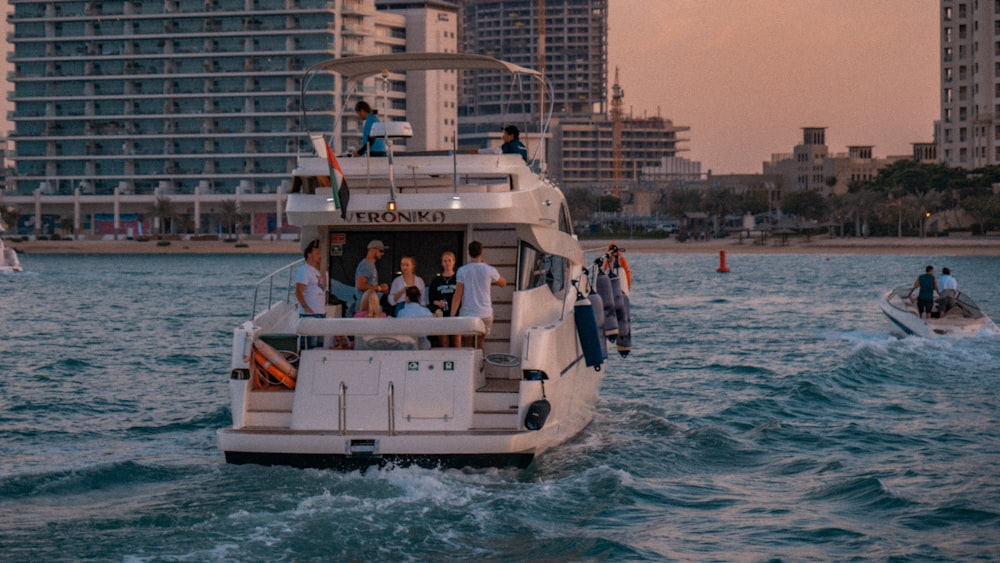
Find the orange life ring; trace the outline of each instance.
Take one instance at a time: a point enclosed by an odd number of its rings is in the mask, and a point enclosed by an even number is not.
[[[252,357],[254,365],[257,369],[265,372],[286,387],[290,389],[294,389],[296,384],[297,372],[296,368],[289,363],[280,352],[261,340],[255,340],[253,343],[253,350]]]

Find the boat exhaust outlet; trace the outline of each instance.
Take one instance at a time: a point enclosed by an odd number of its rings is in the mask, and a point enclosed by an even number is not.
[[[347,444],[346,452],[345,453],[347,457],[358,457],[362,458],[369,457],[376,458],[381,457],[379,444],[379,440],[375,439],[351,439]]]

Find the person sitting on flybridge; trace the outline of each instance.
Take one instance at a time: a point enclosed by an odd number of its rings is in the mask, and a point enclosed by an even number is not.
[[[520,154],[525,162],[529,160],[526,146],[519,140],[519,129],[513,125],[508,125],[503,130],[501,151],[505,154]]]

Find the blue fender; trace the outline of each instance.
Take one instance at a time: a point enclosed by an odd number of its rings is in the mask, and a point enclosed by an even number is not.
[[[601,271],[597,275],[596,285],[597,291],[602,300],[604,309],[604,322],[603,324],[604,334],[610,342],[615,342],[619,330],[615,308],[615,303],[611,281],[608,275]]]
[[[597,326],[596,319],[591,302],[579,292],[574,309],[574,314],[577,331],[587,367],[599,366],[605,360],[601,350],[601,336]]]

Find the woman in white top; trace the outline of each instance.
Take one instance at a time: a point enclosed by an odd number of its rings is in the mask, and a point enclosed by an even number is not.
[[[415,273],[416,269],[415,259],[410,256],[404,256],[401,260],[401,274],[392,281],[388,296],[388,302],[397,311],[405,301],[405,296],[406,288],[410,286],[415,286],[419,288],[421,293],[421,304],[426,306],[426,294],[424,281]]]

